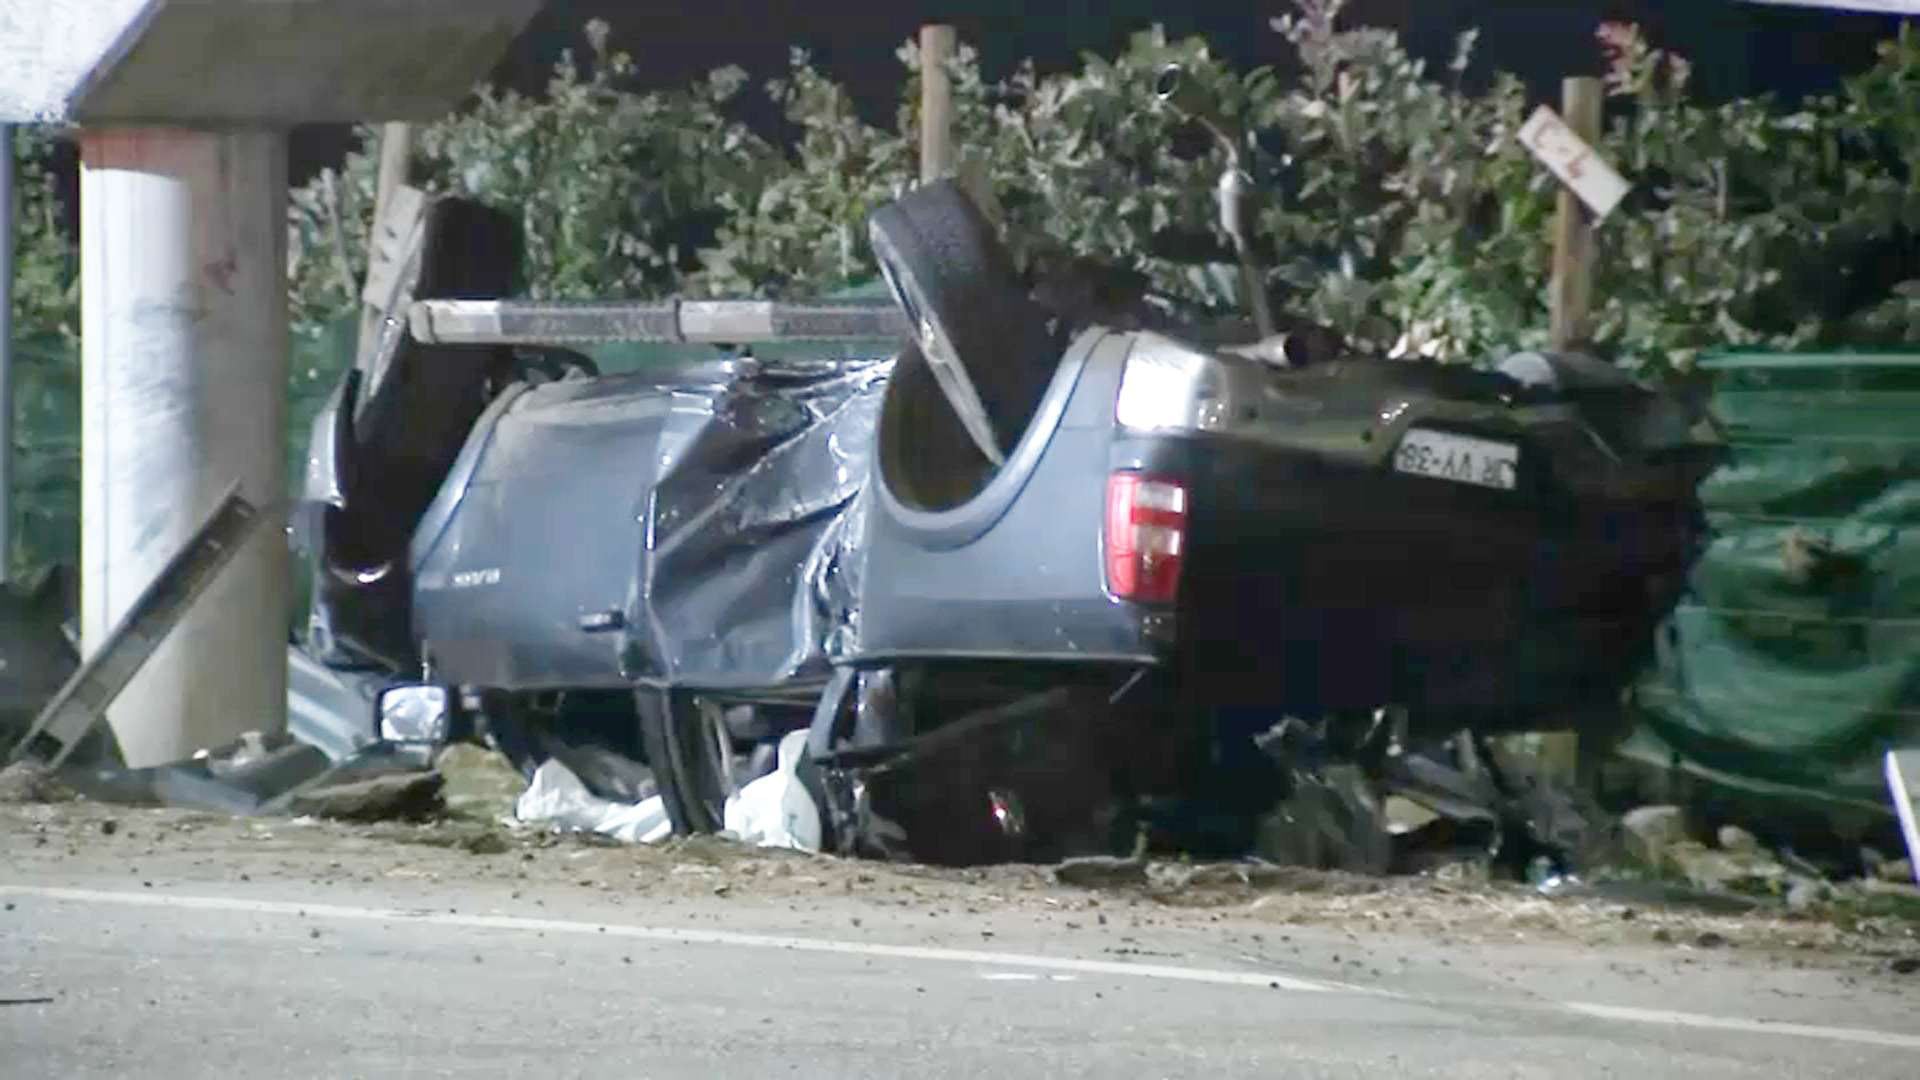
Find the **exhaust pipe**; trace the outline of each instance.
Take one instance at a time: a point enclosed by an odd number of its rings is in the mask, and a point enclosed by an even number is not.
[[[1243,133],[1239,127],[1226,119],[1206,96],[1180,63],[1169,63],[1162,68],[1156,80],[1155,91],[1157,99],[1181,114],[1204,125],[1221,144],[1235,169],[1240,168]]]
[[[1246,204],[1250,180],[1242,165],[1243,129],[1223,116],[1180,64],[1169,63],[1160,70],[1155,83],[1156,98],[1182,115],[1205,126],[1222,146],[1228,158],[1216,188],[1221,226],[1234,243],[1247,304],[1261,339],[1274,337],[1276,330],[1265,288],[1264,274],[1254,259],[1246,225]]]

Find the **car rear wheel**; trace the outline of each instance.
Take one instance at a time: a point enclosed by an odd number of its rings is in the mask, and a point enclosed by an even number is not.
[[[638,690],[637,702],[643,746],[667,815],[677,836],[713,833],[722,830],[727,797],[734,792],[732,737],[726,725],[724,712],[714,703],[684,690]]]

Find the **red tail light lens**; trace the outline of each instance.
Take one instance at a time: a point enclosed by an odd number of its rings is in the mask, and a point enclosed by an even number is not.
[[[1186,542],[1188,489],[1179,481],[1120,471],[1110,476],[1107,494],[1105,540],[1106,575],[1109,591],[1118,598],[1145,603],[1172,603],[1177,597]]]

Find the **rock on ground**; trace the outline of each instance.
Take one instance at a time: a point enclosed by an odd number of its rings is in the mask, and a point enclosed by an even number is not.
[[[444,809],[441,794],[445,781],[437,771],[390,774],[357,781],[314,788],[294,794],[288,801],[287,811],[297,816],[310,816],[343,821],[366,822],[396,820],[422,820],[439,815]]]
[[[72,801],[77,797],[76,792],[59,779],[54,770],[34,762],[22,761],[0,768],[0,803],[54,803]]]
[[[1653,865],[1679,874],[1698,889],[1771,893],[1783,888],[1792,876],[1785,866],[1765,852],[1759,850],[1745,851],[1714,849],[1693,841],[1683,841],[1667,848],[1661,861]]]
[[[443,796],[448,812],[456,816],[489,822],[513,815],[516,801],[527,786],[527,779],[499,752],[470,743],[456,743],[442,750],[434,762],[434,767],[445,779]]]
[[[1682,808],[1670,805],[1641,806],[1629,812],[1620,820],[1622,838],[1628,854],[1648,866],[1657,867],[1666,863],[1669,849],[1688,840],[1687,822]]]

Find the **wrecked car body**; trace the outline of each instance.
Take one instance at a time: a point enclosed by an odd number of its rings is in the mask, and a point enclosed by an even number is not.
[[[635,374],[599,375],[572,347],[586,323],[634,336],[675,310],[461,300],[505,293],[436,269],[431,249],[413,267],[417,318],[390,332],[376,381],[351,374],[317,424],[300,539],[315,574],[317,652],[446,688],[439,738],[482,726],[526,769],[589,744],[647,762],[677,832],[718,831],[744,784],[772,772],[781,740],[805,730],[804,782],[833,848],[944,862],[1037,858],[1129,846],[1169,798],[1231,850],[1287,788],[1279,750],[1378,764],[1392,729],[1418,737],[1588,725],[1607,717],[1684,584],[1701,528],[1694,486],[1718,456],[1676,401],[1586,357],[1522,354],[1490,370],[1360,356],[1302,365],[1260,323],[1193,321],[1145,303],[1090,313],[1040,302],[967,195],[945,182],[920,188],[873,215],[872,241],[910,341],[868,358],[812,363],[733,356]],[[447,249],[512,251],[494,221]],[[1313,744],[1259,738],[1294,716],[1314,720]],[[494,319],[491,332],[461,332],[462,312]]]

